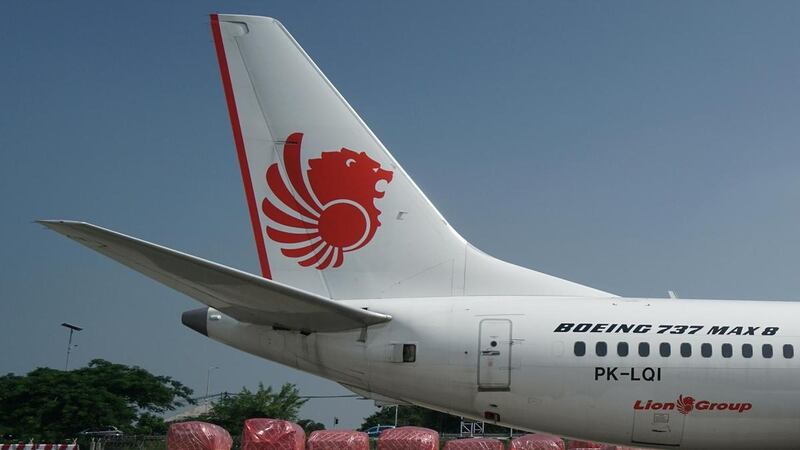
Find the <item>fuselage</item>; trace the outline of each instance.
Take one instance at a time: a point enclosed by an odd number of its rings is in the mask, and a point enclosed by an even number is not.
[[[393,315],[391,322],[351,332],[305,334],[238,322],[210,309],[207,335],[244,351],[339,382],[356,390],[516,428],[613,443],[698,449],[796,448],[800,433],[800,344],[798,322],[800,304],[785,302],[656,299],[585,299],[529,297],[465,297],[359,301],[345,301],[349,305]]]

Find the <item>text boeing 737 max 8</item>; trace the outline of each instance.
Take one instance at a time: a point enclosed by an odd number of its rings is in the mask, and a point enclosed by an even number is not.
[[[451,227],[372,132],[279,22],[270,18],[233,15],[211,15],[211,25],[262,273],[257,276],[82,222],[41,221],[45,226],[208,305],[183,314],[183,323],[206,336],[242,350],[338,382],[353,391],[380,401],[409,403],[518,428],[613,443],[688,449],[796,449],[800,438],[800,339],[800,303],[624,298],[500,261],[474,248]]]

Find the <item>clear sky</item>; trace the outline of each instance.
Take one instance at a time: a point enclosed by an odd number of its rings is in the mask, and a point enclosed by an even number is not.
[[[330,382],[252,357],[207,339],[180,325],[180,313],[199,304],[31,222],[38,217],[85,220],[255,273],[258,266],[208,23],[209,11],[270,15],[281,20],[460,233],[481,249],[504,259],[621,295],[664,297],[668,289],[690,298],[800,299],[800,2],[592,2],[388,2],[190,1],[6,2],[0,24],[0,249],[0,372],[24,373],[38,366],[63,367],[66,339],[63,320],[83,325],[72,365],[100,357],[173,376],[203,394],[208,366],[222,366],[212,374],[211,392],[294,381],[305,394],[343,394],[347,391]],[[312,400],[302,413],[330,425],[334,415],[346,426],[355,426],[374,409],[370,401]]]

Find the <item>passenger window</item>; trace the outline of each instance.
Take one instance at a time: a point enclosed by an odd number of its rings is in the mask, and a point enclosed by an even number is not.
[[[680,347],[680,350],[681,356],[686,358],[691,357],[692,353],[692,348],[690,343],[682,343]]]
[[[645,357],[649,356],[650,352],[650,348],[649,343],[645,342],[641,342],[643,343],[639,343],[638,350],[638,352],[641,357]]]
[[[407,363],[416,361],[416,344],[403,344],[403,362]]]
[[[617,354],[622,357],[628,356],[629,352],[629,347],[627,342],[619,342],[617,346]]]
[[[671,347],[669,343],[664,342],[660,344],[659,349],[660,355],[663,357],[669,357],[671,354]]]
[[[708,358],[712,356],[712,348],[711,344],[707,343],[703,343],[701,346],[701,355],[706,358]]]
[[[577,356],[584,356],[586,352],[586,346],[585,342],[580,341],[576,341],[574,345],[574,354]]]
[[[751,358],[753,355],[753,348],[751,344],[743,344],[742,347],[742,356],[745,358]]]
[[[794,354],[794,350],[792,345],[788,344],[787,344],[783,346],[783,354],[784,358],[789,359],[793,358]]]
[[[773,349],[771,344],[763,344],[762,349],[762,355],[763,357],[768,359],[773,357]]]
[[[728,343],[726,343],[722,345],[722,356],[725,358],[731,358],[732,356],[732,345]]]
[[[607,355],[607,346],[606,342],[597,342],[596,345],[596,355],[602,357]]]

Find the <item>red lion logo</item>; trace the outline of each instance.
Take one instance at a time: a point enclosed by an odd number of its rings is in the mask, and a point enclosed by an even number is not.
[[[374,200],[383,197],[385,193],[377,190],[375,185],[381,180],[391,183],[393,172],[382,169],[380,164],[363,152],[359,153],[346,148],[336,151],[323,152],[319,158],[310,159],[304,176],[300,156],[303,133],[292,133],[284,144],[283,163],[286,174],[282,174],[278,163],[271,164],[266,173],[266,180],[269,188],[282,205],[275,205],[267,197],[262,200],[262,210],[270,220],[280,227],[266,226],[267,235],[274,241],[282,244],[281,252],[287,257],[299,259],[298,264],[322,270],[330,266],[338,267],[343,263],[344,253],[356,250],[370,242],[380,225],[377,217],[382,213],[374,205]]]
[[[677,408],[680,413],[685,415],[690,413],[694,408],[695,399],[693,397],[689,396],[684,397],[683,395],[679,395],[677,403]]]

